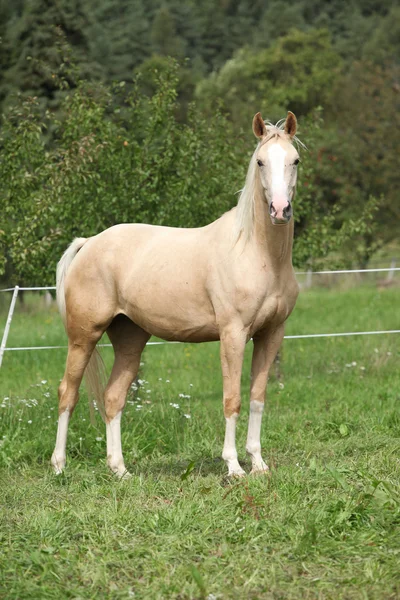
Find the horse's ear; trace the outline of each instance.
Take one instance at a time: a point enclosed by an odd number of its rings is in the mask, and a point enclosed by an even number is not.
[[[290,111],[289,110],[287,116],[284,130],[292,139],[295,135],[297,130],[297,120],[295,115]]]
[[[261,115],[260,111],[254,116],[253,121],[253,131],[256,137],[258,138],[262,138],[266,135],[267,131],[265,123],[261,116]]]

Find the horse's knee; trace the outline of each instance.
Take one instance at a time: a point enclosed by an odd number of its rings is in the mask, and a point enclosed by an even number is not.
[[[234,395],[232,396],[225,397],[223,402],[224,414],[225,417],[228,418],[235,414],[239,414],[241,407],[241,400],[239,395]]]
[[[124,409],[126,399],[125,395],[116,394],[111,391],[106,390],[104,400],[105,398],[105,411],[107,423],[108,422],[112,421],[114,417]]]
[[[78,390],[69,390],[67,382],[63,379],[60,384],[58,390],[58,394],[59,402],[58,411],[59,415],[63,414],[67,409],[71,415],[78,401],[79,395]]]

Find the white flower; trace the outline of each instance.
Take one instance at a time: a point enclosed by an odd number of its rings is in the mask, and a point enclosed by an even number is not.
[[[173,403],[169,403],[171,407],[178,409],[179,409],[179,404]]]
[[[45,385],[47,382],[47,380],[42,380],[41,383],[43,385]]]
[[[96,441],[100,441],[99,442],[103,440],[103,438],[101,437],[96,437]]]
[[[28,420],[28,424],[32,424],[32,420]]]
[[[184,414],[184,417],[188,419],[192,418],[191,417],[191,415],[189,414]]]
[[[167,383],[170,383],[170,380],[168,379],[164,381]]]

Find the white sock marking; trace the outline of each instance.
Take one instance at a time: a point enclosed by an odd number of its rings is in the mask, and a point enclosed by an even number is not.
[[[235,439],[236,425],[238,417],[238,414],[235,414],[230,417],[226,418],[226,425],[224,445],[222,456],[226,462],[228,467],[228,475],[241,476],[245,474],[244,470],[240,466],[238,462],[237,455]]]
[[[69,421],[70,417],[70,413],[68,407],[64,412],[59,415],[56,442],[55,448],[51,460],[52,464],[56,474],[61,474],[65,466],[66,460],[66,447],[68,428]]]
[[[107,461],[110,468],[114,473],[121,477],[127,473],[124,463],[121,440],[121,421],[122,411],[119,411],[115,417],[110,422],[106,424],[107,450]]]
[[[250,410],[246,451],[251,456],[252,464],[252,472],[264,471],[268,470],[268,467],[263,460],[261,454],[261,447],[260,438],[262,418],[265,403],[254,400],[250,402]]]

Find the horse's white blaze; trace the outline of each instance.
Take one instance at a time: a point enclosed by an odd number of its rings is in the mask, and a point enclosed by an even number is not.
[[[277,218],[283,218],[283,210],[286,206],[288,202],[288,187],[285,178],[285,164],[286,152],[279,143],[275,143],[268,148],[268,157],[270,165],[271,184],[271,200],[277,213]]]
[[[121,434],[121,421],[122,411],[119,411],[115,417],[108,423],[106,423],[107,451],[107,461],[110,468],[113,472],[122,477],[126,472],[126,470],[122,453]]]
[[[254,400],[250,402],[250,410],[246,451],[251,456],[252,464],[252,472],[264,471],[268,470],[268,467],[263,460],[261,454],[261,446],[260,437],[262,418],[265,403]]]
[[[69,408],[64,411],[64,412],[59,415],[56,442],[55,448],[52,456],[51,460],[54,470],[56,474],[61,474],[65,466],[66,460],[66,447],[68,427],[70,416]]]
[[[241,476],[245,474],[244,470],[240,466],[237,457],[237,453],[235,440],[236,426],[238,414],[234,414],[226,419],[226,423],[225,438],[222,456],[228,467],[228,476]]]

